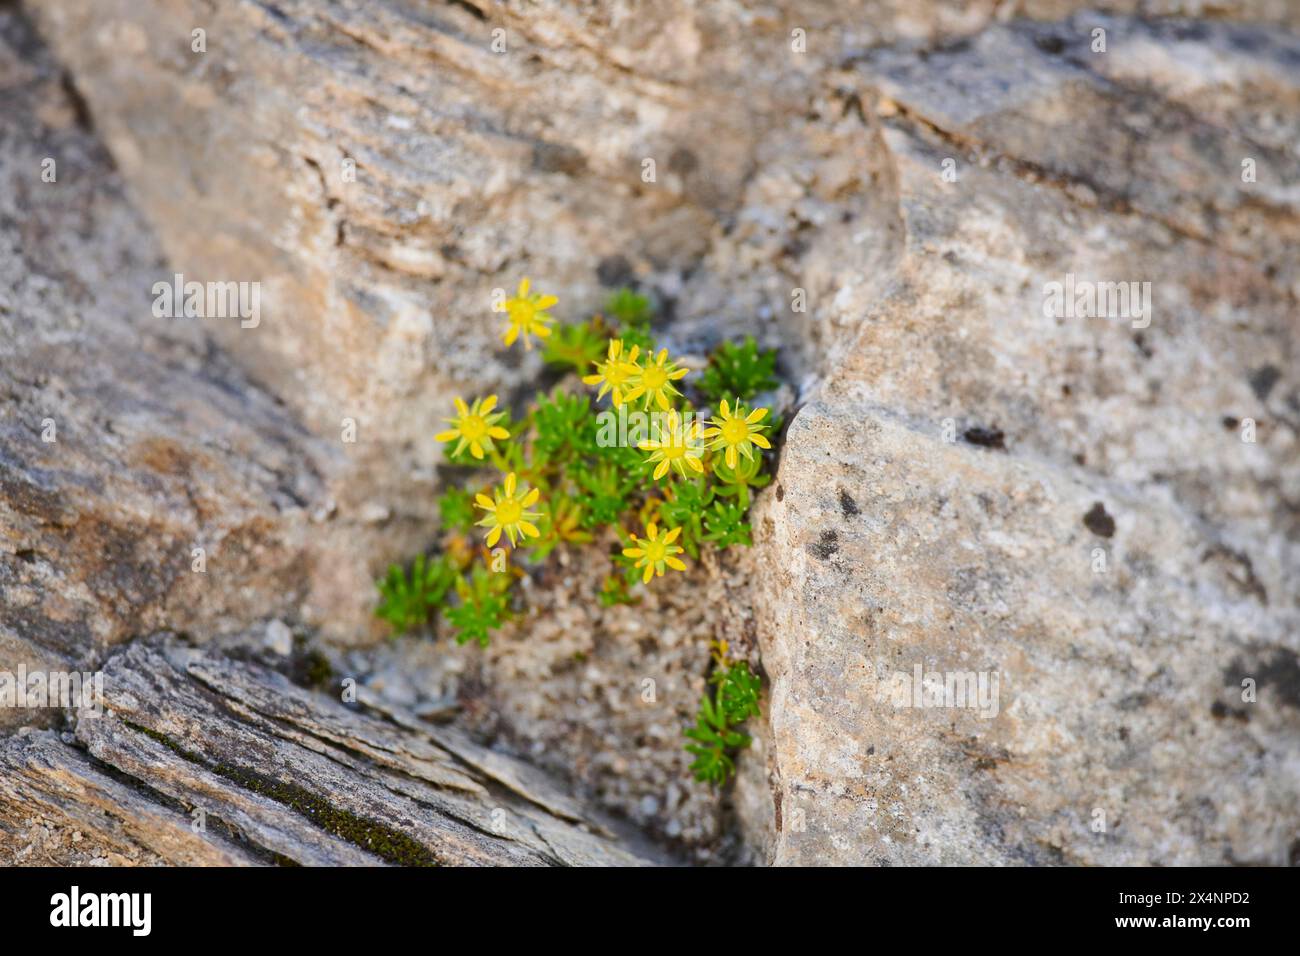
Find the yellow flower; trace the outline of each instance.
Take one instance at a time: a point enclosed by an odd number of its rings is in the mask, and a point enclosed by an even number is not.
[[[530,293],[530,280],[526,277],[521,280],[516,296],[505,301],[505,308],[508,314],[508,325],[502,333],[502,338],[505,345],[510,347],[522,333],[526,350],[531,348],[530,333],[544,339],[552,333],[549,324],[553,319],[544,311],[558,302],[558,298],[552,295],[544,296],[539,293]]]
[[[675,362],[668,361],[667,349],[662,349],[652,362],[648,353],[645,367],[637,366],[635,373],[627,380],[630,388],[624,395],[625,401],[631,402],[640,397],[644,396],[642,408],[647,408],[652,398],[661,410],[667,411],[671,408],[669,396],[681,394],[672,383],[684,377],[690,370],[677,367]]]
[[[671,467],[685,478],[688,467],[699,473],[705,472],[701,458],[704,448],[699,422],[693,418],[688,425],[675,410],[669,410],[664,417],[667,421],[657,429],[657,438],[640,441],[638,447],[644,451],[653,451],[646,463],[659,462],[653,474],[653,479],[657,480],[664,476]]]
[[[458,414],[458,418],[445,418],[455,426],[434,436],[438,442],[445,442],[460,439],[452,454],[459,455],[468,444],[474,459],[483,459],[485,450],[490,451],[494,450],[494,440],[507,440],[510,432],[496,423],[506,416],[505,412],[492,413],[498,398],[492,395],[476,401],[472,407],[467,407],[462,398],[458,397],[454,400]]]
[[[731,469],[737,468],[738,452],[748,459],[752,459],[751,445],[764,449],[771,449],[770,441],[759,433],[768,426],[757,424],[767,415],[768,409],[760,408],[748,413],[737,400],[733,412],[725,399],[720,402],[720,417],[715,416],[711,421],[714,426],[704,431],[703,437],[714,439],[709,445],[710,449],[725,448],[725,463]]]
[[[631,376],[638,373],[640,369],[637,360],[639,353],[639,346],[633,346],[628,354],[623,352],[623,343],[621,339],[610,339],[606,362],[596,362],[596,374],[585,376],[582,381],[588,385],[601,385],[597,398],[598,402],[607,392],[612,392],[612,401],[615,406],[621,406],[626,399],[622,390]]]
[[[655,574],[662,576],[666,566],[679,571],[686,571],[686,564],[673,555],[682,553],[683,548],[673,543],[681,533],[680,527],[668,531],[660,538],[655,522],[646,525],[646,538],[638,539],[635,535],[631,536],[636,546],[624,549],[622,553],[627,557],[636,559],[635,567],[644,568],[643,583],[648,583]]]
[[[504,530],[513,548],[518,537],[540,537],[540,530],[530,521],[541,517],[540,513],[526,510],[540,498],[540,490],[536,488],[524,493],[522,489],[517,490],[516,474],[512,472],[506,476],[504,485],[493,490],[494,499],[480,492],[475,499],[477,506],[488,512],[477,524],[492,529],[487,533],[486,542],[489,547],[495,546]]]

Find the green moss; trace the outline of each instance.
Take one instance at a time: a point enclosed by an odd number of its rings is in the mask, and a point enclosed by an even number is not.
[[[217,761],[210,761],[184,748],[161,733],[124,720],[125,726],[152,739],[187,761],[204,767],[245,789],[266,797],[291,809],[323,829],[395,865],[410,866],[436,866],[437,862],[432,853],[417,841],[391,828],[335,807],[299,786],[275,780],[258,773]]]
[[[303,656],[302,663],[303,676],[307,686],[318,689],[328,688],[334,675],[332,668],[328,660],[322,652],[316,649],[311,649]]]

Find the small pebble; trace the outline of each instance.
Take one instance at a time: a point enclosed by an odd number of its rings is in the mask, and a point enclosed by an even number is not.
[[[267,626],[263,644],[273,652],[281,656],[288,656],[293,650],[293,636],[291,630],[281,621],[277,619],[271,621]]]

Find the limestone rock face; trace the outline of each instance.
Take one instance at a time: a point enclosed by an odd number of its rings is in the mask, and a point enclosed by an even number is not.
[[[899,230],[880,242],[893,267],[882,276],[839,270],[837,311],[860,319],[835,340],[825,384],[790,425],[775,487],[765,493],[756,525],[756,611],[764,663],[772,682],[767,778],[775,793],[775,826],[757,836],[777,863],[1279,864],[1293,856],[1300,791],[1300,671],[1296,582],[1300,579],[1300,382],[1296,381],[1297,165],[1293,151],[1300,87],[1297,39],[1231,26],[1183,28],[1108,19],[1109,53],[1093,58],[1080,24],[999,27],[922,63],[886,51],[860,64],[876,88],[882,146],[890,160]],[[1150,282],[1150,316],[1046,314],[1046,285],[1076,279]],[[926,695],[925,684],[965,688],[968,674],[988,696],[966,701]],[[1242,158],[1257,159],[1257,181],[1242,182]],[[943,180],[944,160],[955,160],[956,181]],[[1261,103],[1290,104],[1266,116]]]
[[[325,498],[322,475],[329,453],[207,341],[196,323],[156,323],[149,312],[149,284],[166,268],[146,228],[128,204],[110,160],[87,126],[79,103],[25,21],[7,9],[0,12],[0,93],[7,104],[0,116],[0,175],[6,184],[0,203],[0,670],[88,666],[112,646],[161,624],[211,634],[293,608],[309,594],[309,513]],[[0,720],[6,726],[24,714],[4,708]]]

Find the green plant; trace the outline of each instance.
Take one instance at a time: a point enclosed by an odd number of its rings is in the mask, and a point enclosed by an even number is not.
[[[717,706],[730,724],[738,724],[760,713],[761,679],[751,671],[746,661],[729,662],[725,660],[711,675],[710,680],[717,688]]]
[[[620,289],[606,301],[606,311],[618,324],[618,335],[629,349],[633,346],[639,346],[643,352],[653,351],[654,343],[650,333],[650,324],[652,316],[652,309],[650,301],[647,297],[625,287]]]
[[[593,528],[616,523],[629,506],[629,497],[635,486],[634,480],[615,465],[607,461],[602,461],[589,470],[578,473],[576,483],[579,489],[577,500],[584,510],[584,527]]]
[[[751,527],[744,519],[747,510],[736,503],[726,503],[719,501],[714,503],[713,508],[704,514],[704,525],[707,531],[702,540],[709,541],[722,548],[740,545],[748,547],[752,545]]]
[[[408,576],[395,567],[381,583],[379,613],[398,633],[428,623],[436,609],[458,643],[488,644],[492,634],[512,618],[512,583],[527,572],[510,566],[510,559],[539,564],[563,548],[604,545],[614,565],[596,596],[602,607],[637,603],[656,576],[691,571],[687,559],[700,561],[706,551],[749,545],[753,535],[745,517],[754,491],[772,480],[762,470],[779,428],[767,419],[768,409],[748,407],[751,395],[774,386],[775,353],[758,351],[753,339],[719,345],[703,375],[699,390],[727,398],[706,428],[690,401],[689,371],[663,349],[653,350],[650,299],[628,289],[620,290],[605,304],[608,320],[595,316],[583,323],[554,325],[549,310],[557,301],[524,281],[506,304],[502,341],[528,347],[540,341],[547,364],[573,369],[589,391],[575,393],[564,386],[536,395],[521,418],[513,420],[492,394],[468,403],[457,396],[447,430],[436,434],[454,461],[474,469],[463,487],[448,488],[437,500],[441,521],[441,557],[417,560]],[[698,779],[723,784],[734,771],[734,754],[750,740],[737,726],[757,712],[761,685],[746,663],[727,660],[722,647],[709,680],[712,688],[687,736]],[[662,417],[649,422],[640,418],[646,411]]]
[[[443,531],[453,531],[465,534],[469,533],[475,524],[476,516],[474,510],[474,497],[470,490],[454,487],[449,488],[439,497],[438,503]]]
[[[386,577],[377,582],[381,597],[374,614],[390,623],[396,634],[401,634],[426,624],[432,611],[438,606],[456,578],[456,571],[442,558],[428,559],[423,555],[415,557],[408,575],[399,565],[390,565]]]
[[[652,317],[651,301],[647,297],[624,286],[610,296],[606,303],[605,311],[623,326],[634,325],[648,325]]]
[[[687,552],[693,558],[698,559],[700,543],[704,540],[703,518],[709,505],[714,499],[714,487],[704,479],[678,482],[666,492],[666,498],[659,508],[660,517],[668,526],[679,526],[683,528],[682,543]]]
[[[620,604],[635,604],[640,599],[631,595],[629,588],[628,575],[624,573],[607,575],[603,580],[602,587],[598,597],[602,606],[609,607]]]
[[[551,509],[543,515],[538,524],[542,533],[529,553],[532,561],[544,561],[560,543],[576,544],[585,544],[590,542],[593,536],[589,531],[583,530],[584,513],[581,505],[569,499],[559,499]]]
[[[686,730],[684,735],[697,742],[686,745],[685,749],[697,758],[689,767],[697,780],[716,786],[723,784],[734,773],[735,765],[729,752],[746,747],[751,743],[749,736],[732,728],[722,710],[707,696],[702,697],[695,727]]]
[[[758,458],[748,459],[740,457],[735,468],[728,467],[725,462],[718,461],[714,465],[714,471],[717,481],[717,494],[728,497],[735,497],[742,511],[747,510],[751,502],[751,488],[760,488],[765,486],[771,481],[771,476],[762,473],[762,462]]]
[[[684,748],[697,759],[689,766],[697,780],[715,786],[725,783],[734,771],[732,753],[749,745],[751,737],[735,728],[741,722],[760,713],[761,680],[751,671],[747,662],[728,658],[726,642],[719,642],[714,648],[715,669],[708,682],[714,686],[714,697],[703,696],[694,727],[685,729],[684,735],[693,741]]]
[[[743,400],[750,400],[758,393],[775,388],[778,384],[774,377],[776,354],[774,350],[759,351],[755,339],[748,335],[742,343],[721,342],[714,350],[699,383],[700,390],[713,401],[737,397]]]
[[[588,372],[593,364],[603,358],[610,332],[598,315],[587,322],[561,325],[545,340],[543,359],[549,365],[568,366],[580,374]]]
[[[551,395],[539,398],[532,415],[534,434],[533,448],[534,462],[546,465],[557,462],[561,463],[589,453],[596,446],[596,427],[589,400],[586,396],[570,395],[556,388]]]
[[[456,627],[455,639],[459,645],[475,639],[482,646],[488,646],[490,632],[498,628],[509,619],[508,594],[511,579],[508,573],[489,571],[480,565],[475,565],[469,577],[456,577],[455,586],[460,602],[457,606],[446,608],[443,612],[448,621]]]

